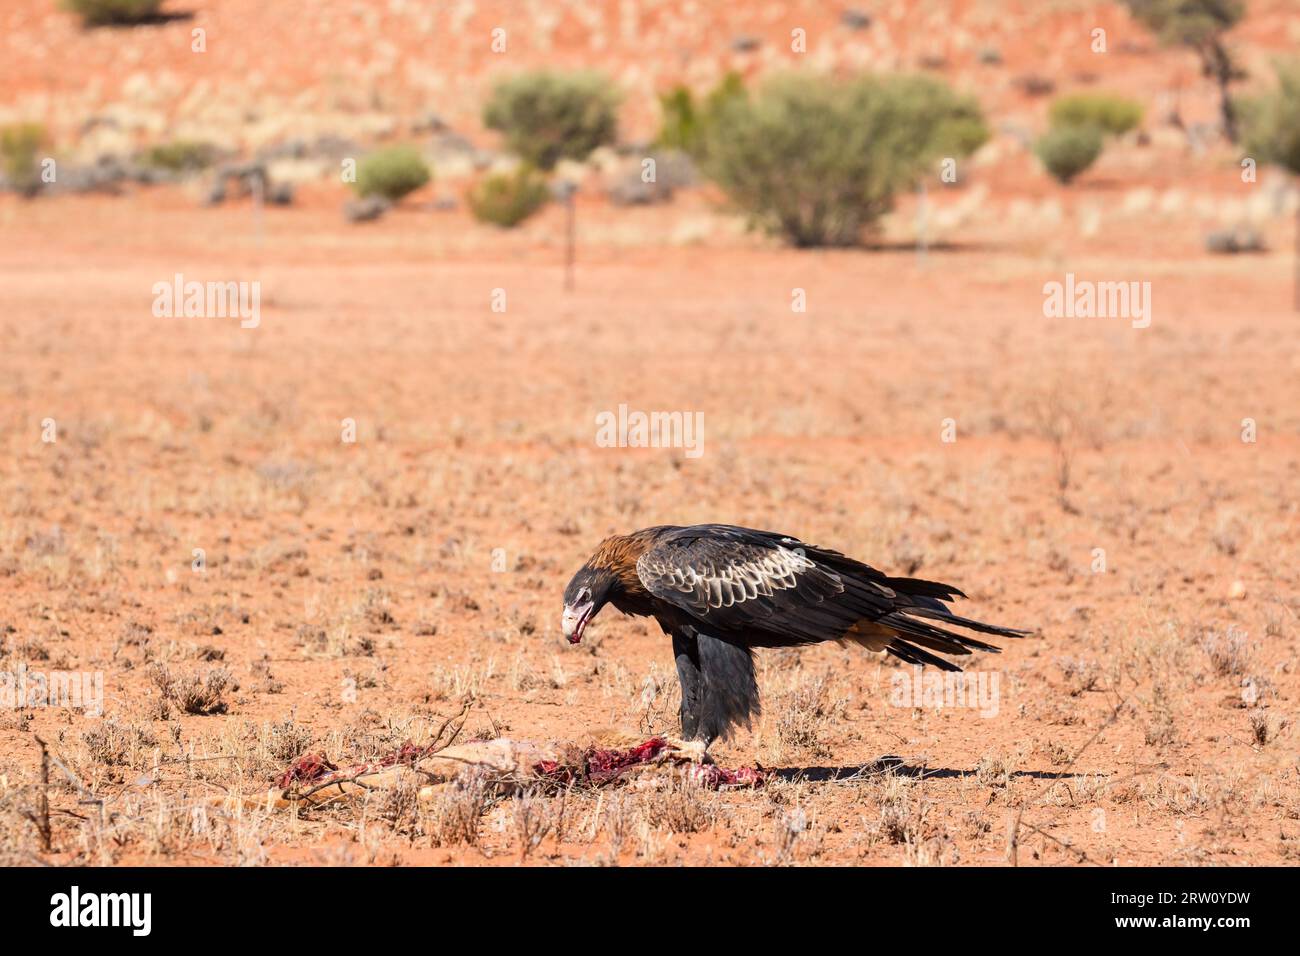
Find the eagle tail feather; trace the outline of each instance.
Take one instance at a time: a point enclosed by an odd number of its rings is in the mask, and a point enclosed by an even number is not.
[[[931,598],[948,601],[957,598],[967,599],[967,595],[955,586],[922,579],[899,577],[886,577],[882,583],[893,590],[903,595]]]
[[[1033,635],[1033,631],[988,624],[983,622],[953,614],[945,609],[938,609],[922,607],[904,609],[905,614],[939,621],[946,624],[962,627],[981,633],[1015,638]],[[970,646],[979,646],[977,642]]]
[[[956,664],[934,655],[918,647],[896,638],[887,645],[885,651],[907,663],[918,665],[930,665],[945,671],[959,672],[963,669]]]

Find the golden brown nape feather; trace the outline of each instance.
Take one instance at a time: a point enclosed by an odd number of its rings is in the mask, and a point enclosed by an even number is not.
[[[637,573],[636,565],[638,558],[655,544],[662,528],[648,528],[625,535],[614,535],[603,540],[587,563],[588,567],[608,569],[616,575],[626,594],[633,596],[639,596],[647,593]]]

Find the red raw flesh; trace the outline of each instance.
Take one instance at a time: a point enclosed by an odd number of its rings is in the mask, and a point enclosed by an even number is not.
[[[610,782],[631,767],[655,762],[665,755],[669,745],[663,737],[656,737],[628,750],[590,748],[582,753],[578,766],[565,765],[555,761],[543,761],[534,766],[534,772],[541,776],[566,782],[579,780],[599,784]],[[740,768],[731,770],[708,764],[697,764],[688,770],[692,778],[704,786],[713,789],[725,786],[759,786],[766,782],[768,775],[765,771],[755,768]]]
[[[540,762],[532,768],[541,777],[564,782],[580,781],[597,784],[610,783],[631,767],[653,763],[668,756],[669,745],[663,737],[655,737],[629,749],[589,748],[581,754],[576,766],[549,760]],[[410,765],[431,752],[431,746],[419,747],[407,742],[399,749],[371,762],[340,769],[323,754],[306,754],[295,761],[276,781],[278,787],[286,789],[295,785],[328,783],[334,777],[345,780],[397,765]],[[758,768],[743,767],[732,770],[709,764],[692,764],[688,771],[692,779],[711,789],[734,786],[755,787],[765,783],[770,774]]]
[[[277,786],[287,788],[296,783],[311,783],[339,769],[322,754],[313,754],[309,753],[302,756],[292,763],[288,769],[276,780]]]
[[[305,784],[327,782],[329,777],[336,775],[341,779],[349,779],[397,765],[410,765],[431,752],[432,745],[420,748],[407,741],[397,750],[389,753],[374,761],[353,766],[341,770],[322,754],[307,754],[295,761],[276,781],[278,787],[287,788],[296,783]]]

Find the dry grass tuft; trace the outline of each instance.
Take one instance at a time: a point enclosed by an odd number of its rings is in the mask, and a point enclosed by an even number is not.
[[[227,690],[236,691],[239,686],[232,672],[226,667],[209,668],[201,672],[192,672],[182,675],[173,675],[166,665],[156,664],[150,672],[155,685],[159,690],[164,704],[176,706],[182,713],[194,715],[211,715],[228,713],[228,705],[224,696]]]
[[[473,846],[479,844],[482,818],[492,807],[496,786],[485,773],[469,773],[442,787],[434,800],[426,807],[423,823],[432,845],[439,847],[462,845]]]
[[[1230,627],[1223,633],[1209,629],[1201,635],[1200,646],[1209,658],[1215,674],[1219,676],[1238,676],[1246,673],[1251,663],[1252,649],[1248,642],[1246,633],[1235,627]]]
[[[848,700],[834,693],[830,672],[824,671],[812,676],[802,675],[789,690],[775,697],[772,708],[774,714],[776,735],[779,745],[797,753],[808,753],[820,757],[830,756],[831,751],[826,741],[827,733],[844,718]]]
[[[104,719],[81,735],[89,760],[103,767],[112,768],[138,768],[144,765],[145,751],[157,746],[157,739],[149,728],[132,724],[124,725],[112,719]]]
[[[643,795],[640,800],[642,814],[652,827],[664,828],[673,833],[696,833],[713,829],[719,821],[721,810],[718,793],[707,789],[686,773],[675,773],[667,778],[665,786],[655,788]]]

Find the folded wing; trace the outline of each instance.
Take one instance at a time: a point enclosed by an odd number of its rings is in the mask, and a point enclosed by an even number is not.
[[[944,602],[965,595],[951,586],[917,579],[893,578],[837,552],[810,546],[788,536],[725,525],[700,525],[672,531],[638,558],[635,571],[649,593],[689,614],[721,638],[750,646],[787,646],[834,640],[851,640],[910,662],[959,671],[957,666],[928,652],[933,651],[962,656],[976,649],[997,652],[997,647],[937,625],[942,624],[1015,638],[1029,632],[989,625],[952,614]]]

